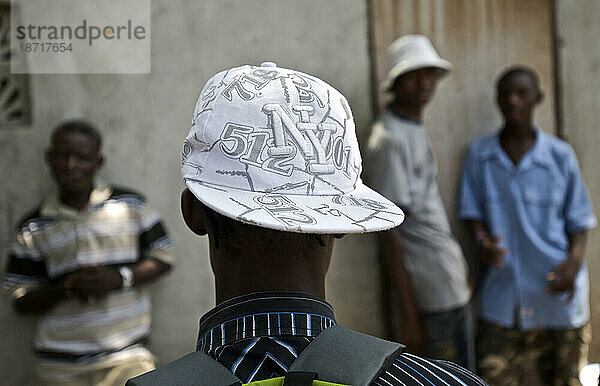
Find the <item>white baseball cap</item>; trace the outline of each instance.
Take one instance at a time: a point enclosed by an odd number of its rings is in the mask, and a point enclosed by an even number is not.
[[[383,90],[389,90],[397,77],[410,71],[417,70],[423,68],[432,67],[441,69],[445,73],[452,69],[452,64],[448,61],[441,58],[428,38],[422,35],[411,34],[401,36],[390,45],[387,50],[388,54],[388,70],[381,86]]]
[[[316,77],[293,70],[277,67],[273,62],[265,62],[260,67],[247,65],[220,72],[209,79],[197,101],[190,131],[184,142],[182,152],[182,175],[190,191],[203,203],[218,213],[242,222],[277,230],[307,233],[356,233],[383,230],[395,227],[403,221],[404,215],[396,205],[363,184],[360,178],[362,167],[353,116],[345,97],[333,87]]]

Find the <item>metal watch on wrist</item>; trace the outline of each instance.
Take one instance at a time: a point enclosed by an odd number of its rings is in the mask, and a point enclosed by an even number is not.
[[[119,273],[122,279],[122,281],[121,288],[126,289],[128,289],[132,287],[134,283],[134,277],[132,269],[126,266],[123,266],[119,268]]]

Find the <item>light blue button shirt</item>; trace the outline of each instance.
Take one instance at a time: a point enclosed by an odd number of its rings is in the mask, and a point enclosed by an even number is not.
[[[578,328],[589,320],[589,288],[587,266],[583,265],[576,278],[574,298],[567,304],[566,294],[550,295],[544,293],[548,285],[545,276],[567,258],[569,250],[568,235],[594,227],[597,223],[586,186],[580,174],[575,153],[566,142],[536,129],[536,140],[534,145],[515,166],[501,147],[498,132],[475,141],[470,147],[463,169],[459,202],[459,217],[464,220],[479,220],[485,223],[490,234],[503,237],[502,247],[509,250],[502,268],[490,267],[483,280],[480,299],[481,317],[485,320],[506,327],[511,327],[517,319],[521,329],[544,328],[555,329]]]

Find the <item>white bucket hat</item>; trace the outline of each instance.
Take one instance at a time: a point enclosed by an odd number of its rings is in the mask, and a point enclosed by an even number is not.
[[[438,68],[446,72],[452,69],[452,64],[448,61],[440,57],[430,41],[426,36],[413,34],[411,35],[403,35],[393,42],[388,48],[388,69],[387,74],[383,81],[381,86],[383,90],[389,90],[397,77],[410,71],[428,67],[433,67]]]
[[[360,178],[362,166],[352,113],[345,97],[335,89],[320,79],[297,71],[277,67],[274,63],[266,62],[259,67],[247,65],[220,72],[207,82],[197,102],[190,132],[183,144],[182,157],[182,175],[189,189],[201,202],[221,214],[242,222],[273,229],[307,233],[357,233],[394,228],[404,220],[403,212],[391,202],[363,184]]]

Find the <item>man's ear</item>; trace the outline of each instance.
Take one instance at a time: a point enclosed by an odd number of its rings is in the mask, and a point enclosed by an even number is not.
[[[181,207],[182,215],[186,224],[191,231],[202,236],[207,234],[206,225],[205,227],[204,220],[203,211],[200,203],[189,189],[187,188],[181,193]]]
[[[99,154],[97,163],[96,168],[96,170],[100,169],[103,166],[104,162],[104,156],[103,158],[102,154]]]
[[[543,102],[544,98],[544,96],[545,96],[543,91],[539,90],[538,93],[537,104],[541,104]]]

